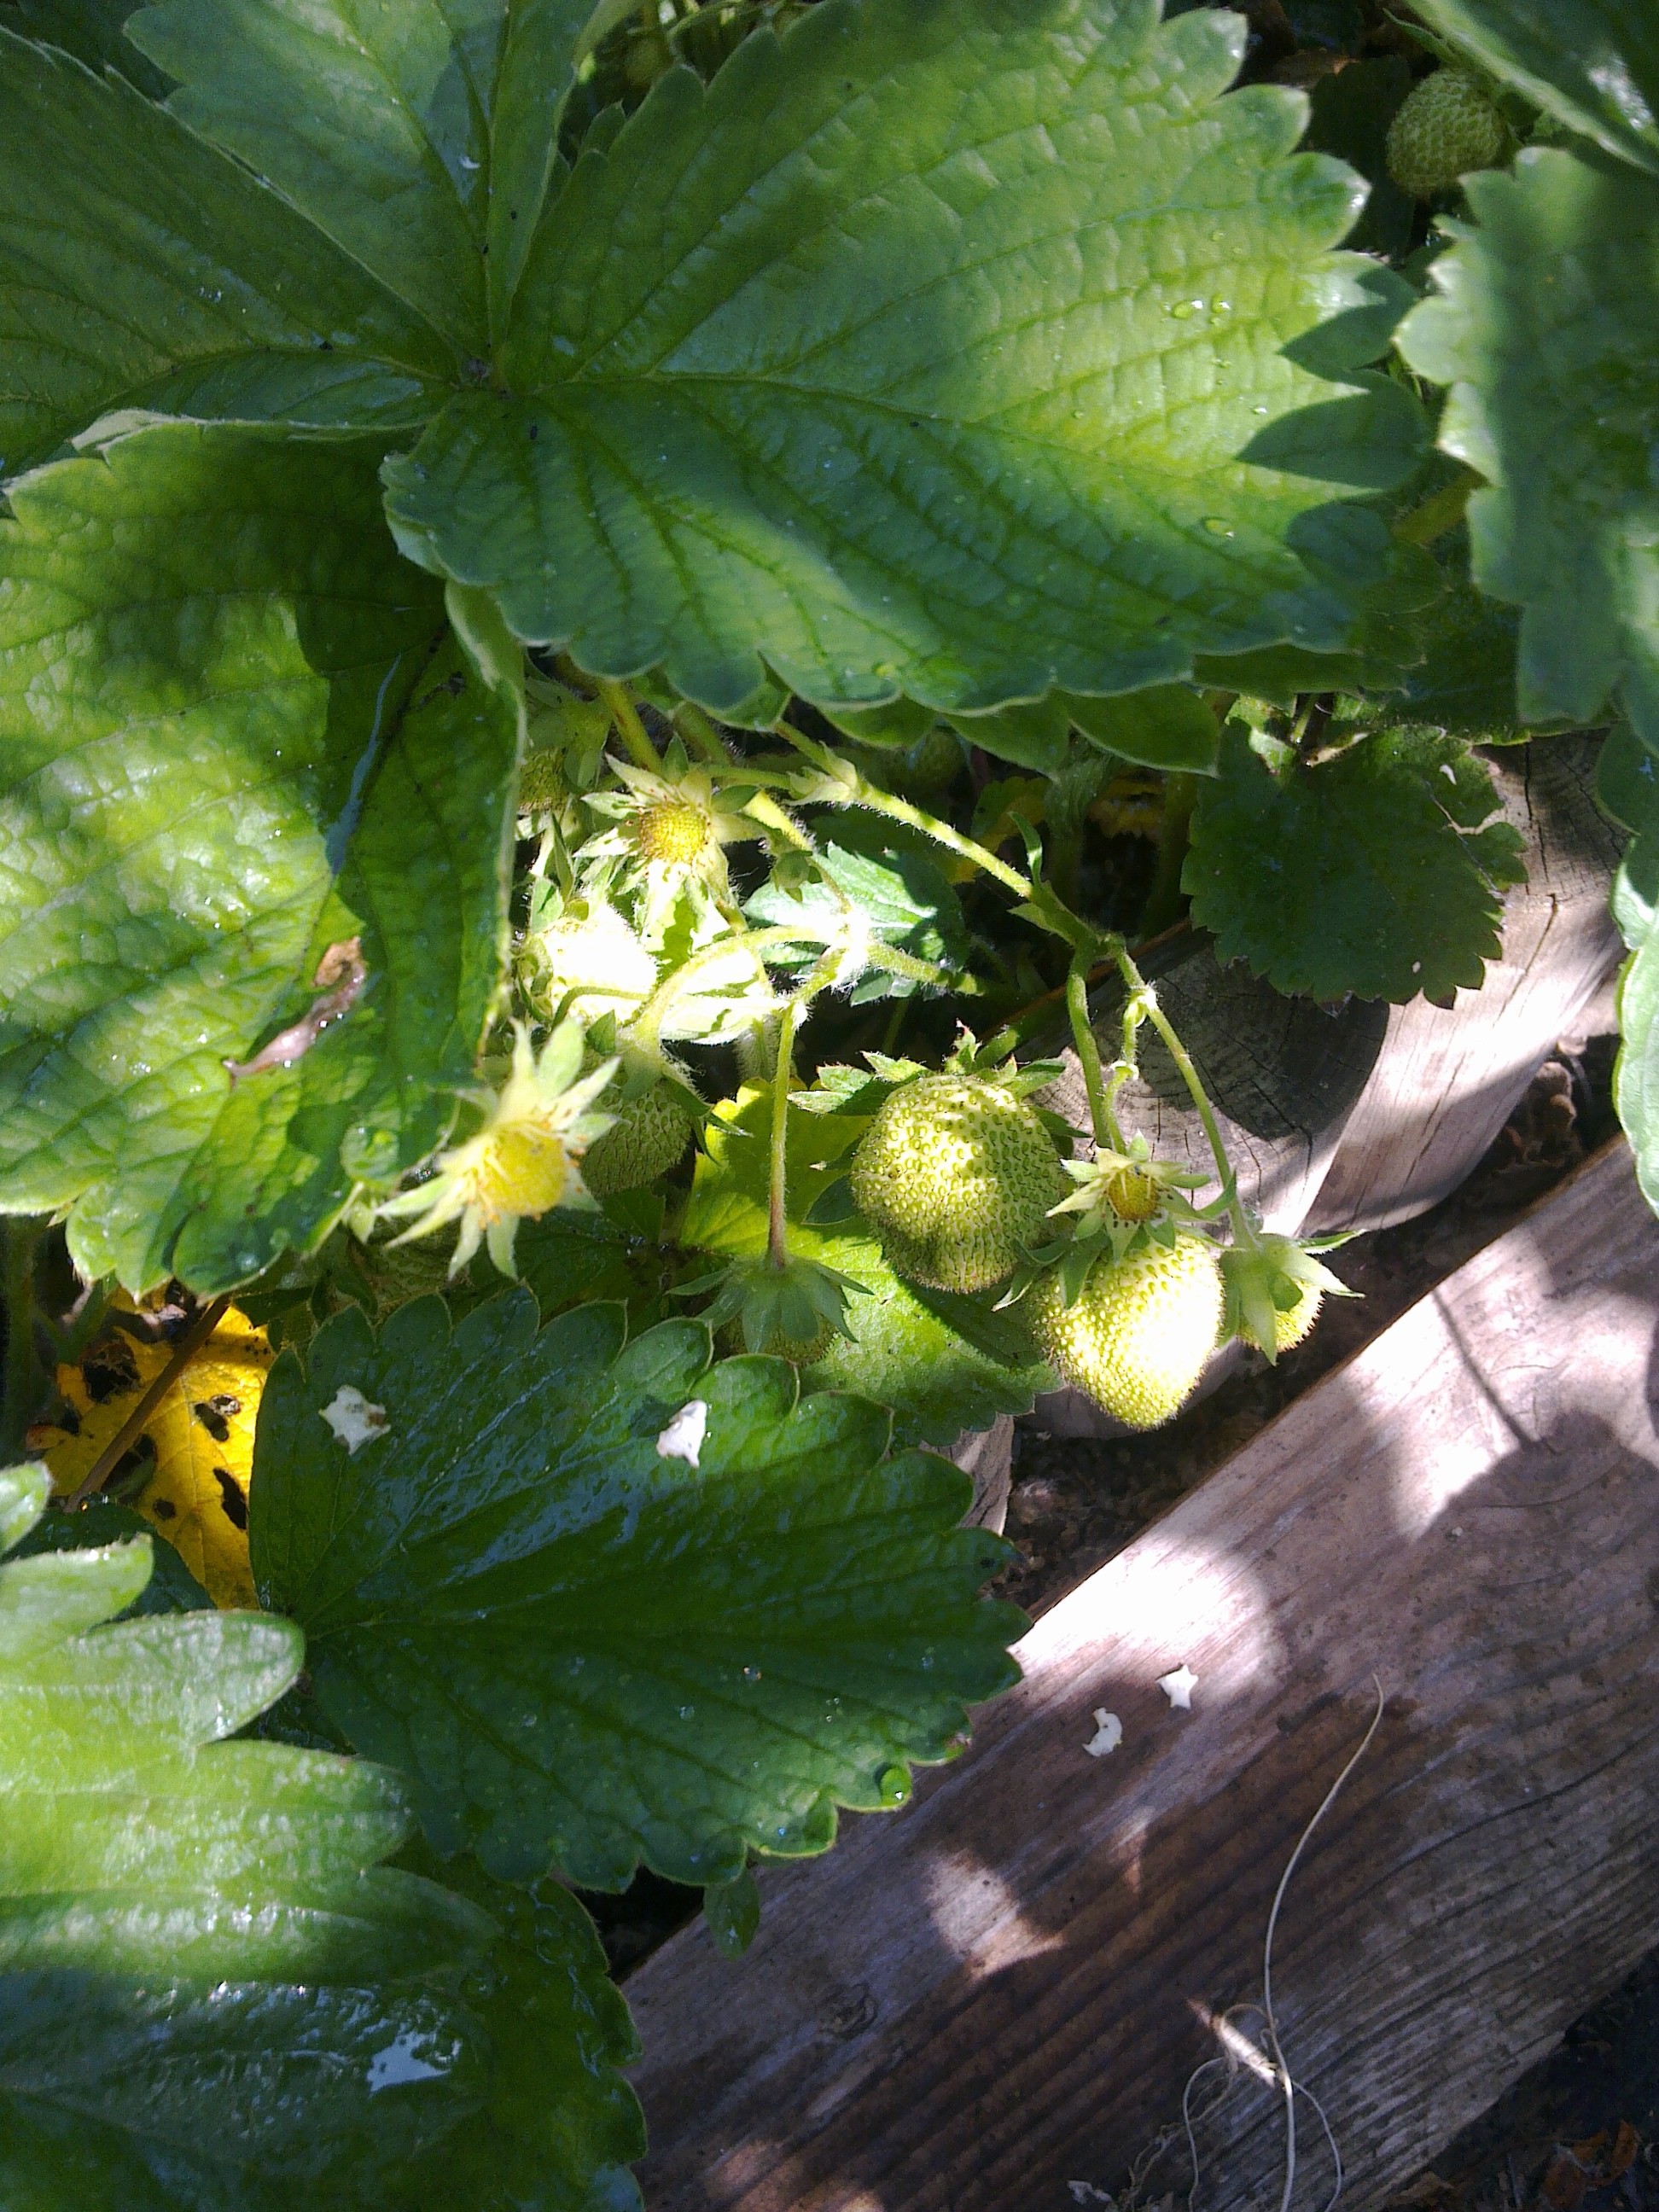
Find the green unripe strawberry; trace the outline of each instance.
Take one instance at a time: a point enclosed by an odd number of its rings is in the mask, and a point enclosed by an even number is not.
[[[822,1358],[835,1339],[836,1333],[826,1322],[808,1339],[788,1335],[780,1330],[773,1330],[757,1347],[747,1345],[741,1326],[732,1322],[716,1333],[721,1349],[734,1356],[755,1350],[766,1356],[785,1359],[798,1367],[811,1367]]]
[[[1416,86],[1401,106],[1389,130],[1386,149],[1387,167],[1395,185],[1421,200],[1450,189],[1468,172],[1497,167],[1508,159],[1514,144],[1507,121],[1479,82],[1463,70],[1443,66]]]
[[[898,1273],[932,1287],[963,1293],[981,1291],[1003,1280],[1016,1267],[1023,1248],[1043,1237],[1048,1211],[1065,1195],[1067,1184],[1045,1127],[1034,1109],[1008,1091],[977,1077],[948,1073],[921,1077],[889,1096],[860,1143],[850,1175],[854,1201],[881,1237],[888,1258]]]
[[[1325,1294],[1320,1285],[1299,1285],[1293,1304],[1276,1309],[1274,1354],[1283,1354],[1304,1340],[1314,1327]]]
[[[678,1163],[693,1133],[690,1118],[666,1090],[658,1086],[624,1103],[610,1127],[590,1145],[581,1161],[582,1179],[591,1194],[601,1199],[644,1187]]]
[[[1045,1276],[1031,1292],[1033,1328],[1045,1354],[1063,1380],[1086,1393],[1103,1411],[1134,1430],[1155,1427],[1172,1418],[1191,1394],[1215,1346],[1223,1310],[1222,1283],[1215,1249],[1207,1239],[1186,1235],[1169,1247],[1147,1241],[1118,1259],[1104,1256],[1093,1266],[1075,1303],[1066,1307],[1058,1272]]]
[[[550,747],[528,751],[520,769],[517,805],[520,812],[533,811],[556,804],[568,794],[561,754]]]
[[[1257,1235],[1250,1243],[1229,1248],[1220,1257],[1226,1304],[1223,1334],[1239,1337],[1275,1358],[1303,1341],[1313,1328],[1327,1291],[1345,1295],[1345,1286],[1316,1256],[1291,1238],[1279,1234]]]

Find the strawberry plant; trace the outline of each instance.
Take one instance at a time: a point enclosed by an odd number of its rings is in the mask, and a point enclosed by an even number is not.
[[[1190,0],[0,0],[0,1213],[6,1215],[6,1450],[27,1463],[0,1480],[0,2195],[7,2203],[615,2207],[635,2202],[629,2029],[582,1902],[647,1869],[697,1889],[724,1951],[754,1932],[753,1863],[824,1850],[842,1808],[893,1810],[1012,1675],[1018,1615],[980,1595],[1005,1556],[941,1449],[1064,1378],[1141,1427],[1177,1413],[1220,1340],[1288,1352],[1342,1285],[1311,1242],[1267,1231],[1243,1200],[1203,1075],[1133,948],[1184,917],[1280,993],[1445,1004],[1480,985],[1524,860],[1481,749],[1602,729],[1599,796],[1632,836],[1613,901],[1628,943],[1618,1103],[1659,1205],[1659,646],[1651,552],[1659,48],[1640,14],[1598,0],[1420,0],[1412,25],[1365,4],[1286,13],[1288,46]],[[1160,1154],[1125,1108],[1147,1036],[1186,1085],[1210,1170]],[[1087,1127],[1054,1109],[1060,1053],[1081,1071]]]

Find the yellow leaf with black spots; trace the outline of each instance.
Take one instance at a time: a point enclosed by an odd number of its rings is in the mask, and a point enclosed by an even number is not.
[[[131,1503],[171,1545],[220,1607],[253,1607],[257,1601],[248,1562],[247,1504],[258,1404],[274,1356],[264,1332],[233,1305],[150,1410],[133,1448],[138,1460],[150,1459],[154,1469]],[[150,1340],[116,1329],[89,1351],[79,1365],[60,1367],[56,1382],[69,1411],[63,1421],[33,1430],[29,1441],[43,1451],[58,1495],[75,1491],[173,1358],[173,1347],[164,1335]],[[128,1312],[139,1310],[123,1295],[115,1303]]]

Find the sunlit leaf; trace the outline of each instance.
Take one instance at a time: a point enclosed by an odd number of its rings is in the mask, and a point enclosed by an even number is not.
[[[540,228],[496,360],[501,387],[461,394],[388,476],[393,526],[414,558],[495,593],[518,635],[568,647],[585,667],[625,675],[654,666],[690,698],[739,716],[774,677],[810,698],[858,707],[905,695],[936,706],[978,709],[1062,688],[1111,693],[1187,676],[1194,656],[1283,640],[1340,647],[1386,540],[1380,521],[1348,574],[1319,566],[1334,500],[1393,483],[1412,465],[1420,431],[1409,396],[1357,368],[1382,352],[1407,291],[1376,264],[1334,252],[1364,190],[1350,170],[1294,149],[1306,112],[1299,96],[1262,84],[1222,97],[1243,53],[1243,19],[1201,9],[1161,26],[1150,0],[825,0],[780,38],[757,30],[708,86],[672,70],[605,150],[587,149]]]

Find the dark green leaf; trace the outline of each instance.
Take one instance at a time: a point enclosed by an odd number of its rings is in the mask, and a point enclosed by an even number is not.
[[[503,328],[524,258],[553,182],[559,117],[595,0],[408,0],[372,9],[339,0],[163,0],[133,19],[132,40],[180,82],[167,104],[196,133],[238,155],[464,354],[487,359],[494,330]]]
[[[1306,144],[1311,149],[1345,160],[1365,177],[1371,187],[1370,196],[1347,243],[1353,247],[1397,258],[1409,247],[1415,218],[1415,201],[1389,176],[1385,145],[1393,118],[1413,87],[1410,64],[1399,54],[1357,62],[1322,76],[1313,89]]]
[[[1644,0],[1422,0],[1419,12],[1428,23],[1488,71],[1572,130],[1583,133],[1615,155],[1659,173],[1659,17]]]
[[[514,1253],[519,1276],[533,1291],[544,1317],[589,1300],[622,1300],[633,1310],[653,1302],[662,1288],[663,1269],[656,1249],[605,1212],[563,1209],[521,1222]]]
[[[1521,155],[1512,175],[1491,171],[1469,178],[1465,189],[1480,223],[1434,264],[1441,295],[1417,307],[1401,331],[1401,347],[1418,373],[1453,386],[1441,420],[1440,445],[1487,477],[1468,505],[1474,580],[1483,591],[1522,605],[1516,690],[1521,721],[1594,722],[1617,690],[1642,735],[1659,742],[1659,575],[1649,468],[1659,429],[1659,297],[1650,276],[1659,251],[1659,180],[1642,172],[1583,161],[1563,150],[1535,149]]]
[[[110,411],[132,409],[205,417],[280,421],[328,428],[419,422],[432,413],[439,386],[454,373],[451,353],[429,328],[245,171],[208,149],[122,79],[94,76],[79,64],[0,31],[0,474],[14,475]]]
[[[856,711],[834,706],[823,710],[835,728],[861,744],[879,748],[906,749],[927,736],[936,720],[933,710],[901,697],[884,706]]]
[[[1389,703],[1403,721],[1440,728],[1472,742],[1511,743],[1527,735],[1517,714],[1516,661],[1521,622],[1518,610],[1478,591],[1468,575],[1467,532],[1460,529],[1446,556],[1447,586],[1441,598],[1428,612],[1421,633],[1423,659],[1403,673],[1397,698]]]
[[[1158,687],[1113,698],[1087,699],[1073,696],[1067,701],[1073,721],[1085,734],[1120,758],[1154,769],[1208,775],[1214,773],[1219,749],[1219,732],[1213,712],[1194,690],[1185,684]]]
[[[1362,611],[1350,648],[1338,652],[1311,652],[1295,643],[1270,646],[1238,655],[1200,657],[1195,664],[1196,679],[1204,686],[1265,698],[1288,706],[1301,694],[1398,690],[1407,671],[1424,656],[1425,629],[1443,584],[1433,556],[1419,546],[1391,535],[1381,570],[1358,593]],[[1366,531],[1379,520],[1370,509],[1350,510],[1349,553],[1364,560]],[[1343,541],[1333,534],[1328,556],[1339,568],[1344,556]]]
[[[398,560],[378,516],[374,447],[299,444],[171,424],[40,471],[12,488],[13,520],[0,525],[0,1206],[35,1212],[69,1209],[71,1252],[90,1278],[112,1272],[137,1292],[176,1273],[202,1290],[224,1289],[321,1235],[359,1180],[391,1181],[442,1139],[493,1008],[503,954],[518,709],[448,629],[439,590]],[[363,972],[360,991],[288,1062],[231,1076],[329,998],[314,980],[329,950],[356,939]]]
[[[1404,1001],[1421,994],[1442,1004],[1459,988],[1479,988],[1486,962],[1500,954],[1501,888],[1521,879],[1521,838],[1506,823],[1490,821],[1500,804],[1486,769],[1457,742],[1434,732],[1395,729],[1359,738],[1334,758],[1310,768],[1291,757],[1273,773],[1232,723],[1224,735],[1220,779],[1200,787],[1183,878],[1195,921],[1213,932],[1218,959],[1242,959],[1284,993],[1334,1000],[1348,994]]]
[[[1381,352],[1407,292],[1372,264],[1329,251],[1352,220],[1359,183],[1336,163],[1292,152],[1304,112],[1296,95],[1261,84],[1221,98],[1243,52],[1243,21],[1205,9],[1160,26],[1147,0],[825,0],[779,38],[757,31],[708,87],[672,70],[605,152],[586,151],[533,247],[497,362],[503,388],[459,396],[388,480],[395,528],[412,557],[495,592],[519,635],[568,646],[583,666],[623,674],[654,665],[689,697],[741,714],[773,674],[810,699],[873,706],[896,695],[969,711],[1065,688],[1112,691],[1184,678],[1195,651],[1242,650],[1279,638],[1340,647],[1367,574],[1315,573],[1334,501],[1398,480],[1421,438],[1414,402],[1355,368]]]
[[[302,1642],[292,1623],[253,1613],[203,1612],[99,1626],[140,1596],[151,1568],[148,1542],[17,1559],[0,1576],[0,2202],[59,2212],[412,2212],[426,2205],[489,2212],[507,2203],[568,2212],[638,2203],[623,2164],[642,2148],[636,2108],[615,2070],[635,2050],[591,1925],[569,1898],[542,1905],[532,1944],[453,1890],[376,1864],[407,1835],[410,1819],[397,1778],[366,1763],[270,1742],[221,1741],[280,1695],[300,1671]],[[44,1478],[21,1468],[0,1475],[0,1525],[14,1538],[44,1501]]]
[[[1063,767],[1068,753],[1070,719],[1063,696],[1052,695],[1040,701],[1012,705],[987,714],[951,717],[952,725],[969,744],[977,746],[999,759],[1052,775]]]
[[[1626,726],[1620,726],[1612,730],[1604,740],[1596,764],[1595,794],[1600,805],[1619,823],[1639,836],[1659,830],[1659,759]]]
[[[125,36],[125,24],[142,3],[142,0],[15,0],[15,21],[12,26],[30,40],[58,47],[98,70],[113,69],[150,100],[162,99],[172,82],[139,52]]]
[[[714,1944],[724,1958],[735,1959],[743,1955],[759,1928],[762,1905],[757,1885],[751,1871],[746,1868],[729,1882],[704,1889],[703,1913]]]
[[[874,1809],[889,1765],[947,1756],[974,1702],[1011,1680],[1012,1609],[977,1604],[973,1592],[1004,1555],[1000,1542],[954,1527],[968,1504],[966,1481],[945,1462],[917,1452],[888,1458],[886,1415],[850,1395],[797,1399],[794,1372],[782,1361],[741,1358],[709,1367],[708,1332],[692,1322],[665,1323],[625,1346],[620,1308],[586,1305],[537,1331],[534,1301],[522,1290],[477,1309],[453,1332],[438,1299],[404,1306],[376,1338],[356,1309],[325,1326],[301,1363],[284,1352],[263,1400],[250,1504],[255,1580],[307,1626],[316,1697],[358,1749],[392,1754],[408,1778],[428,1838],[443,1852],[470,1844],[495,1871],[521,1878],[556,1863],[580,1883],[620,1887],[641,1858],[678,1880],[718,1882],[735,1875],[748,1848],[793,1856],[828,1846],[839,1803]],[[350,1456],[322,1414],[347,1385],[386,1411],[386,1431]]]

